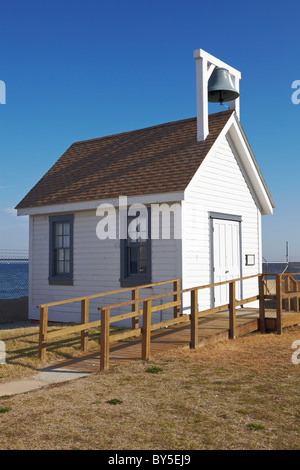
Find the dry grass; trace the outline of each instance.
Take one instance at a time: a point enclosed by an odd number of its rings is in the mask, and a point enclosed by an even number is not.
[[[0,367],[0,383],[19,379],[37,374],[40,368],[59,360],[74,357],[81,354],[80,345],[80,333],[60,337],[52,340],[47,347],[47,364],[41,363],[38,357],[38,346],[39,326],[29,322],[20,328],[4,329],[0,330],[0,340],[4,341],[6,350],[6,365]],[[89,330],[89,350],[97,349],[99,346],[100,328],[93,328]],[[63,330],[71,324],[53,324],[48,327],[48,332],[56,330]],[[123,329],[113,327],[110,332],[113,334],[121,331]]]
[[[300,449],[300,432],[299,389],[300,365],[294,365],[291,360],[293,341],[300,340],[300,328],[294,328],[284,332],[283,336],[254,334],[232,341],[227,341],[193,351],[186,349],[161,354],[148,364],[138,361],[134,363],[112,367],[109,371],[95,374],[75,381],[48,387],[29,393],[0,399],[0,418],[1,426],[0,449],[61,449],[156,450],[233,449]]]

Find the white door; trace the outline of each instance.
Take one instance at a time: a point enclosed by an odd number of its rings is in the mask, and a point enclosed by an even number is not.
[[[240,241],[240,222],[232,220],[213,219],[213,283],[221,282],[241,277],[241,264]],[[227,304],[229,301],[229,284],[215,287],[213,290],[213,305],[218,306]],[[238,301],[241,297],[241,289],[240,282],[236,284],[236,297]]]

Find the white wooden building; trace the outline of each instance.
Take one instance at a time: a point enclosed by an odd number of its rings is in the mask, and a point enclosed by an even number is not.
[[[229,110],[209,115],[206,98],[208,75],[213,66],[220,65],[220,61],[199,50],[195,52],[197,68],[197,117],[73,144],[17,206],[19,216],[29,215],[30,262],[29,267],[29,319],[39,319],[39,304],[115,290],[124,287],[158,282],[170,279],[180,278],[182,288],[186,288],[256,274],[262,270],[261,215],[272,214],[274,205],[239,120],[239,99],[232,103]],[[148,208],[148,237],[131,242],[125,225],[126,237],[120,238],[120,224],[123,220],[124,208],[119,212],[120,196],[125,197],[132,212],[126,223],[134,221],[138,214],[133,204],[142,204]],[[153,215],[164,204],[180,208],[180,215],[174,223],[180,224],[179,235],[173,231],[165,239],[153,224]],[[80,321],[80,303],[58,306],[49,310],[49,321]],[[227,290],[219,288],[199,293],[199,309],[225,304]],[[100,239],[98,230],[107,215],[104,204],[115,209],[115,237]],[[99,306],[128,299],[123,295],[117,294],[109,298],[98,299],[90,302],[90,322],[99,318]],[[237,296],[249,297],[257,293],[257,279],[245,281],[237,291]],[[172,290],[169,285],[143,289],[140,297]],[[240,77],[237,72],[229,67],[236,86]],[[189,299],[183,298],[183,313],[188,311]],[[168,318],[168,312],[157,313],[157,320]]]

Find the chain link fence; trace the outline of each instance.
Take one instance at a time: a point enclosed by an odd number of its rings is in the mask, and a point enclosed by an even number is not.
[[[18,250],[0,250],[0,299],[14,299],[28,296],[28,254],[26,251]]]

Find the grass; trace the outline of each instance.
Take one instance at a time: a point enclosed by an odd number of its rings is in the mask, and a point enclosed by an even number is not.
[[[8,407],[2,407],[4,408],[0,408],[0,413],[5,413],[10,411],[12,409]]]
[[[145,370],[146,373],[152,373],[156,374],[162,371],[163,369],[159,367],[153,366],[151,367],[147,367]]]
[[[300,366],[292,363],[292,343],[300,338],[300,327],[283,331],[283,335],[270,334],[266,335],[255,334],[206,346],[195,350],[183,349],[175,350],[156,356],[146,365],[141,361],[112,367],[107,371],[69,382],[56,384],[25,394],[0,398],[0,409],[8,409],[0,414],[1,433],[0,450],[95,449],[102,450],[184,450],[217,449],[232,450],[300,450],[300,414],[299,410],[300,388]],[[22,358],[14,349],[10,364],[0,366],[0,376],[6,367],[16,367]],[[30,341],[29,369],[38,365],[34,360],[33,336],[28,336],[26,341]],[[144,373],[148,367],[154,370],[160,369],[158,373]],[[65,354],[61,343],[61,356]],[[52,354],[58,354],[53,348]],[[74,342],[73,347],[78,352]]]
[[[47,363],[41,363],[38,357],[38,348],[39,326],[28,323],[28,325],[22,328],[4,329],[0,330],[0,340],[4,341],[6,352],[6,365],[0,365],[0,384],[8,380],[16,380],[34,375],[38,373],[39,369],[59,360],[75,357],[81,354],[80,343],[80,333],[76,333],[51,340],[47,348]],[[99,349],[100,327],[98,328],[93,328],[89,330],[89,351]],[[48,327],[48,332],[69,327],[71,324],[53,324]],[[115,334],[124,330],[123,328],[111,327],[111,333]]]
[[[113,405],[122,404],[123,402],[123,401],[116,398],[110,400],[108,400],[107,403]]]
[[[263,425],[255,423],[250,423],[248,424],[247,425],[247,429],[252,430],[262,430],[266,428]]]

